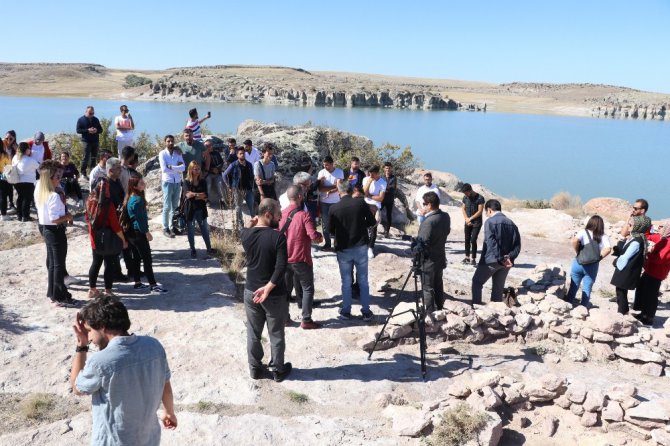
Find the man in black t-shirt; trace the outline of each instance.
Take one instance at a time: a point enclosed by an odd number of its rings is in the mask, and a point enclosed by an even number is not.
[[[261,339],[264,326],[267,322],[268,331],[271,347],[271,358],[270,366],[273,370],[273,377],[276,382],[282,382],[291,371],[292,367],[290,362],[284,362],[285,344],[285,324],[288,313],[288,305],[287,292],[284,277],[287,265],[287,244],[285,236],[277,230],[282,215],[278,201],[271,199],[264,199],[259,203],[258,216],[251,219],[248,227],[242,230],[241,239],[246,256],[247,273],[244,294],[244,303],[247,320],[247,351],[251,377],[256,380],[265,376],[266,369],[262,362],[263,354]]]
[[[465,236],[465,257],[461,263],[476,265],[477,243],[477,238],[482,226],[483,218],[482,216],[485,202],[484,197],[473,191],[472,187],[469,183],[465,183],[461,188],[461,192],[464,193],[462,211],[465,222],[464,230]]]

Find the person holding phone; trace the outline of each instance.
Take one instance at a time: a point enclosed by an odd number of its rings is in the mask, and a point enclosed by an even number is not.
[[[200,120],[197,109],[193,108],[194,109],[189,110],[189,118],[186,124],[186,128],[191,130],[193,135],[193,139],[197,141],[202,142],[203,139],[202,134],[201,124],[206,120],[211,118],[211,112],[208,111],[206,116]]]

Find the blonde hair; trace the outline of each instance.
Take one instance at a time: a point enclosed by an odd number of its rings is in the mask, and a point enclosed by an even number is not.
[[[51,180],[63,166],[60,163],[52,160],[45,160],[39,167],[40,179],[37,184],[36,201],[36,206],[42,206],[49,198],[51,194],[55,192],[55,188],[52,183]]]
[[[198,163],[195,160],[190,162],[188,166],[186,179],[190,182],[193,183],[194,177],[192,170],[196,167],[200,167]],[[202,179],[202,172],[199,176],[199,180]]]

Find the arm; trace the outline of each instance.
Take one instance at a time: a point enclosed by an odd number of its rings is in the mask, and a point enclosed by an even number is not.
[[[164,412],[161,417],[164,428],[172,430],[177,427],[177,419],[174,410],[173,393],[170,381],[169,380],[165,382],[162,398],[162,403],[164,407]]]
[[[232,171],[232,169],[234,165],[233,163],[230,163],[226,169],[223,174],[223,180],[227,187],[231,187],[230,185],[229,176]]]
[[[84,135],[88,134],[88,128],[87,123],[85,119],[80,118],[77,120],[76,129],[76,133],[77,133],[83,136]]]
[[[573,237],[571,241],[571,243],[572,247],[576,254],[579,254],[581,244],[580,240],[576,237]]]
[[[100,134],[104,131],[103,130],[101,126],[100,121],[96,118],[94,118],[94,126],[97,131],[98,134]]]
[[[470,220],[467,215],[466,210],[466,206],[464,202],[461,207],[463,217],[466,224],[469,224],[470,222]]]
[[[478,204],[478,206],[477,210],[470,218],[470,220],[474,220],[478,218],[483,214],[484,204]]]
[[[617,269],[622,270],[626,267],[631,258],[636,254],[637,254],[640,249],[640,244],[636,241],[631,241],[630,245],[626,251],[616,260],[615,265]]]
[[[301,217],[303,220],[303,224],[306,230],[308,236],[313,242],[320,243],[323,239],[322,234],[316,231],[314,224],[311,218],[307,212],[302,212]]]
[[[514,225],[513,230],[513,248],[511,252],[507,254],[512,261],[517,258],[520,253],[521,245],[521,241],[520,234],[516,225]]]
[[[115,128],[120,130],[125,128],[121,126],[121,123],[119,117],[117,116],[114,121],[115,121]]]
[[[130,114],[129,112],[128,117],[130,120],[130,125],[131,123],[130,128],[132,130],[136,129],[135,128],[134,120]]]
[[[111,228],[122,241],[123,249],[126,249],[128,246],[127,242],[124,236],[123,231],[119,223],[118,217],[116,211],[112,205],[108,205],[107,208],[107,220]]]

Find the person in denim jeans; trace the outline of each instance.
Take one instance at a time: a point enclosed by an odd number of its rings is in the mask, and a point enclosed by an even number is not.
[[[207,216],[207,186],[205,181],[201,177],[201,168],[196,161],[191,161],[188,167],[186,180],[184,182],[184,190],[185,194],[184,211],[188,232],[188,240],[191,252],[191,258],[196,258],[195,239],[195,223],[197,222],[201,232],[202,237],[205,243],[208,255],[215,252],[211,246]]]
[[[590,307],[590,296],[593,285],[597,277],[599,266],[599,262],[583,265],[578,262],[577,257],[575,257],[572,262],[570,275],[571,281],[569,289],[565,299],[568,303],[573,303],[581,283],[582,292],[580,305]],[[588,221],[585,228],[579,231],[572,240],[572,246],[577,255],[592,240],[599,245],[600,258],[601,260],[611,253],[611,246],[609,238],[604,232],[604,223],[602,218],[597,215],[593,215]]]
[[[253,186],[254,180],[252,165],[245,160],[245,149],[242,147],[237,147],[236,151],[237,159],[230,164],[224,173],[224,181],[229,188],[233,191],[233,196],[237,220],[237,224],[241,227],[243,222],[242,211],[241,207],[243,199],[248,206],[250,217],[255,215]]]
[[[368,228],[375,225],[376,221],[368,205],[360,198],[352,198],[351,193],[351,188],[347,180],[338,183],[337,187],[340,198],[339,202],[333,205],[330,210],[329,225],[335,240],[335,247],[342,285],[342,307],[338,318],[342,320],[351,320],[353,266],[356,266],[356,280],[359,285],[360,293],[361,312],[364,321],[370,321],[374,316],[369,307],[370,300],[368,280],[368,265],[367,246],[369,241]]]
[[[91,443],[95,445],[133,445],[156,446],[160,444],[161,431],[160,424],[166,429],[176,429],[177,420],[174,410],[173,393],[170,380],[171,374],[164,349],[158,340],[148,336],[139,336],[127,333],[131,325],[126,307],[117,298],[103,297],[90,302],[76,314],[73,327],[77,344],[73,357],[70,379],[71,388],[75,395],[91,395],[92,405],[92,422]],[[100,350],[88,357],[89,343],[95,344]],[[162,402],[164,409],[159,418],[155,415]]]
[[[173,218],[175,210],[178,208],[181,195],[181,174],[185,169],[184,160],[179,150],[176,150],[174,143],[174,136],[168,134],[165,138],[165,143],[166,147],[159,153],[159,162],[161,171],[161,175],[163,196],[163,209],[162,213],[163,221],[163,232],[166,237],[174,238]]]

